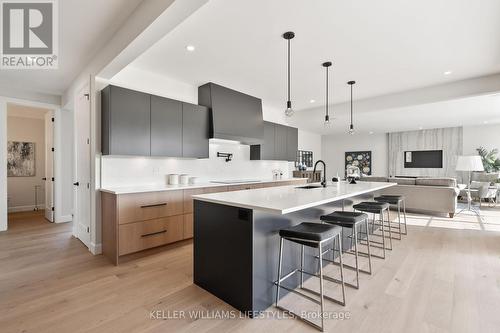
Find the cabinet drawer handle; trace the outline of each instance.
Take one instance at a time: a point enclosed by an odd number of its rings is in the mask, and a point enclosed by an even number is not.
[[[159,204],[143,205],[139,207],[143,208],[147,208],[154,207],[165,206],[168,204],[166,203],[159,203]]]
[[[144,234],[140,236],[142,237],[148,237],[156,235],[162,234],[167,232],[167,230],[162,230],[162,231],[150,233],[148,234]]]

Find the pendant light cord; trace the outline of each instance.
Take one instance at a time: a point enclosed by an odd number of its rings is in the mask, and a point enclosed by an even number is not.
[[[290,39],[288,39],[288,70],[287,68],[288,74],[288,83],[287,81],[288,87],[288,101],[290,101],[290,69]]]
[[[329,67],[326,67],[326,116],[329,116],[329,105],[328,107],[329,99],[329,81],[328,77],[329,73]]]
[[[353,124],[353,86],[351,83],[350,88],[351,88],[350,95],[351,98],[350,103],[351,119],[351,127]]]

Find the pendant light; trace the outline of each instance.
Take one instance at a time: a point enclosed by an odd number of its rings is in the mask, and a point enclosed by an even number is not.
[[[321,66],[325,67],[326,73],[326,96],[325,113],[325,117],[324,124],[326,127],[330,126],[332,122],[331,121],[329,113],[329,68],[332,64],[332,62],[324,62]]]
[[[295,37],[295,33],[290,31],[283,34],[283,38],[287,41],[288,45],[287,46],[287,87],[288,97],[286,105],[285,116],[289,117],[293,116],[294,112],[293,108],[292,108],[290,88],[290,41]]]
[[[350,119],[349,134],[354,134],[353,117],[353,85],[357,82],[353,81],[348,81],[347,84],[350,85]]]

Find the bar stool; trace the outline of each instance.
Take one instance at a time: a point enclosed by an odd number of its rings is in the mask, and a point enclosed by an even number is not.
[[[397,205],[398,217],[398,227],[400,235],[403,234],[403,235],[407,235],[407,223],[406,212],[405,197],[401,195],[382,195],[373,199],[376,201],[389,203],[391,205]],[[401,224],[401,207],[403,208],[404,224],[403,222],[404,227],[404,231],[402,231]]]
[[[280,244],[278,268],[278,277],[275,283],[277,285],[276,300],[276,307],[291,314],[300,320],[322,331],[324,328],[324,298],[341,305],[345,306],[345,292],[343,270],[342,255],[339,256],[340,260],[340,281],[342,288],[342,300],[338,300],[334,298],[324,295],[323,284],[323,279],[338,283],[339,280],[323,275],[322,257],[324,244],[336,238],[338,239],[340,250],[342,246],[342,241],[340,237],[341,227],[325,224],[304,222],[300,224],[289,228],[279,230],[280,240]],[[319,305],[321,309],[321,325],[318,325],[311,321],[279,305],[280,288],[281,288],[305,298]],[[294,269],[289,273],[282,277],[281,274],[283,258],[283,247],[285,239],[301,245],[300,269]],[[318,248],[319,264],[319,274],[315,274],[308,272],[303,269],[304,263],[304,245],[313,248]],[[291,288],[281,285],[281,283],[298,272],[300,272],[300,288],[306,290],[315,295],[319,296],[319,300]],[[303,274],[319,277],[320,282],[319,289],[319,293],[303,286]]]
[[[356,284],[354,285],[345,281],[345,284],[356,289],[359,289],[359,272],[370,274],[372,274],[370,243],[368,233],[368,215],[364,213],[340,211],[336,211],[330,214],[321,216],[320,220],[326,223],[341,227],[350,228],[352,231],[351,236],[354,240],[354,253],[347,251],[345,253],[354,254],[355,256],[355,267],[345,264],[342,266],[352,269],[356,271]],[[358,244],[358,226],[364,222],[367,232],[366,231],[367,239],[367,253],[362,252],[358,252],[357,242]],[[369,270],[367,271],[359,268],[358,258],[360,254],[365,254],[368,258]],[[334,252],[331,260],[323,258],[323,260],[336,264],[335,257],[335,239],[333,239],[333,247],[324,252],[323,255],[330,251]],[[343,232],[341,232],[341,238],[343,238]],[[342,247],[340,250],[343,251]]]
[[[369,213],[373,213],[372,229],[372,233],[374,232],[375,220],[375,214],[379,214],[381,223],[382,242],[371,240],[371,243],[375,243],[374,247],[378,247],[382,248],[383,252],[382,256],[374,254],[371,255],[378,258],[385,259],[386,255],[386,250],[392,250],[392,236],[390,228],[388,229],[389,235],[389,247],[386,247],[385,233],[384,224],[384,211],[387,211],[387,218],[390,222],[390,216],[389,209],[390,205],[388,203],[376,202],[362,202],[357,204],[353,205],[353,209],[359,211]],[[367,234],[370,232],[366,229]],[[376,244],[380,245],[382,246],[377,246]]]

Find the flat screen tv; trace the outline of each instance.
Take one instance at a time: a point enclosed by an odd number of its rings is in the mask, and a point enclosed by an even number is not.
[[[419,151],[404,151],[404,168],[443,168],[443,150],[421,150]]]

